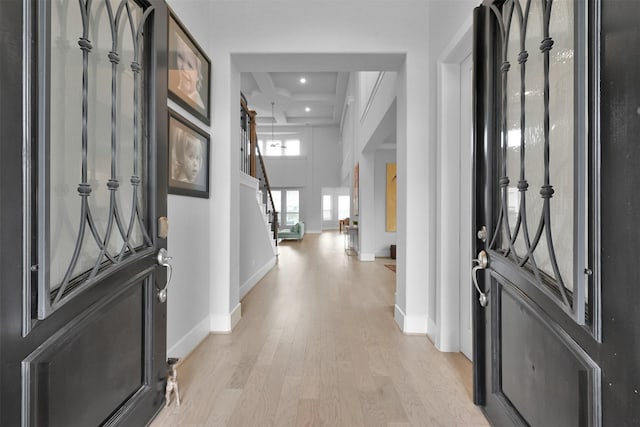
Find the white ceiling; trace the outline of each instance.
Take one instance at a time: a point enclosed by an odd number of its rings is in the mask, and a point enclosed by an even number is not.
[[[349,75],[347,71],[317,71],[313,72],[241,72],[241,90],[247,99],[249,107],[257,112],[257,125],[263,124],[290,125],[339,125],[342,113]],[[307,82],[301,83],[300,78],[305,78]]]

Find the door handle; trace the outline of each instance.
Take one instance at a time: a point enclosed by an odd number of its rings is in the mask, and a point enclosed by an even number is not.
[[[167,280],[163,288],[157,291],[157,296],[158,300],[162,303],[166,302],[167,296],[167,289],[170,283],[172,276],[172,266],[169,261],[173,258],[169,256],[167,251],[165,248],[161,248],[158,252],[156,258],[158,265],[163,267],[168,268],[168,273]]]
[[[478,284],[477,278],[477,274],[478,270],[483,270],[487,268],[489,264],[488,255],[483,249],[478,255],[478,259],[473,259],[472,262],[477,264],[472,269],[472,279],[475,287],[479,295],[479,302],[482,307],[486,307],[488,303],[487,292],[483,292],[480,288]]]

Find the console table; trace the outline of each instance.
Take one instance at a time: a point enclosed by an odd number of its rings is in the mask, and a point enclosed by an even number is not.
[[[358,226],[346,226],[345,228],[346,232],[345,237],[345,251],[349,256],[353,256],[358,254]]]

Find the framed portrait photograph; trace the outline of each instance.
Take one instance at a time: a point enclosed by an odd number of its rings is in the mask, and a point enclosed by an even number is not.
[[[169,110],[169,185],[168,189],[169,193],[204,198],[209,198],[210,149],[210,139],[208,134],[191,123],[174,111]]]
[[[169,15],[168,36],[168,80],[169,98],[178,104],[206,124],[210,125],[210,96],[211,62],[204,52],[187,31],[172,11]]]

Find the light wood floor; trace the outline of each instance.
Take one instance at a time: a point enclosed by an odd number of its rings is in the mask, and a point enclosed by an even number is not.
[[[178,407],[173,403],[159,414],[151,427],[182,426],[464,426],[488,425],[481,411],[471,403],[471,363],[461,354],[439,353],[425,336],[404,336],[394,321],[395,274],[383,265],[395,262],[387,258],[365,263],[344,254],[343,237],[335,231],[319,235],[307,234],[301,242],[284,242],[281,247],[278,264],[242,301],[242,320],[230,335],[210,335],[179,365],[178,372],[183,404]]]

